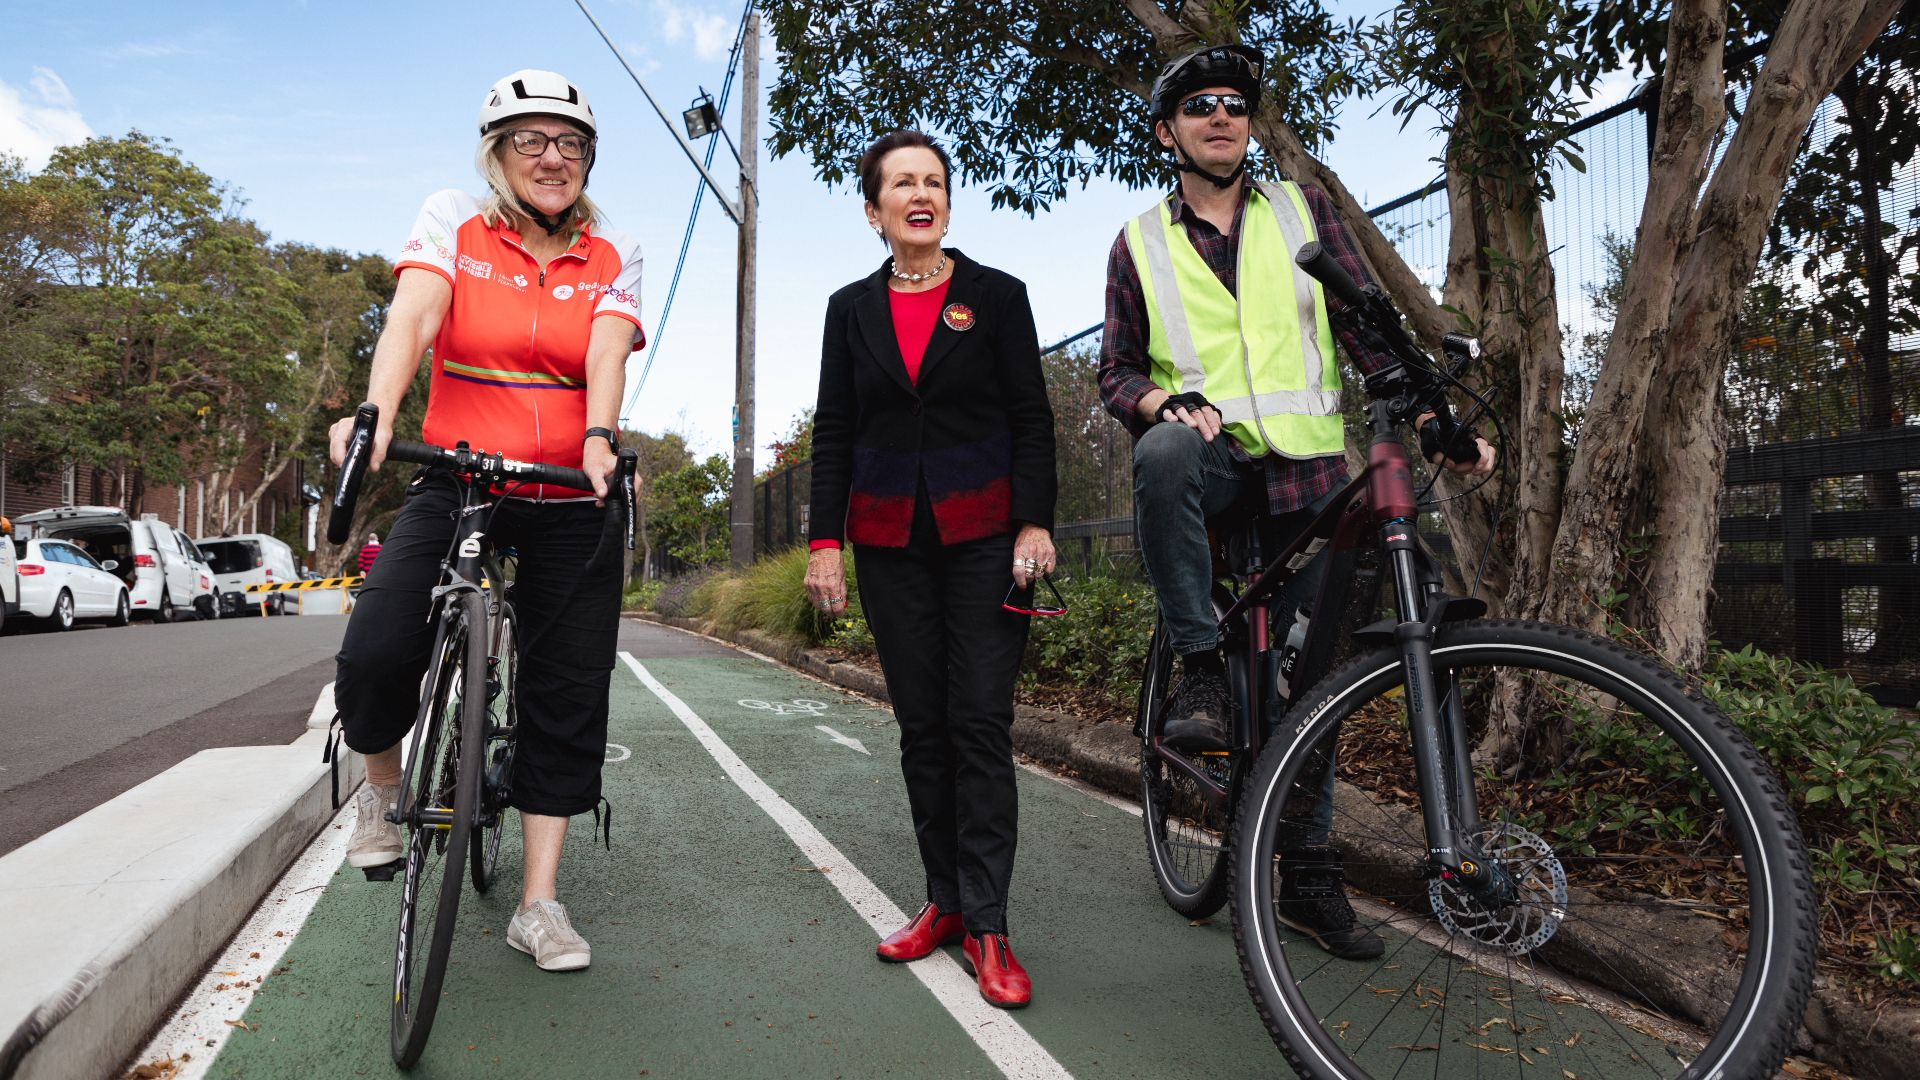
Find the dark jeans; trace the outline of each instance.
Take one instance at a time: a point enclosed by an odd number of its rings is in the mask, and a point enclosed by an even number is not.
[[[1212,556],[1207,540],[1207,520],[1228,511],[1244,497],[1260,497],[1266,483],[1259,466],[1234,460],[1229,449],[1231,437],[1223,432],[1210,442],[1184,423],[1163,422],[1150,427],[1134,446],[1135,534],[1162,618],[1166,621],[1176,653],[1185,654],[1218,647],[1219,641],[1211,600]],[[1282,646],[1300,603],[1315,598],[1329,558],[1324,550],[1283,587],[1274,600],[1276,648]],[[1291,543],[1338,494],[1338,489],[1304,507],[1276,517],[1275,545]],[[1332,810],[1334,770],[1329,767],[1310,843],[1325,843]]]
[[[609,684],[616,658],[621,572],[618,559],[594,580],[584,580],[584,568],[598,543],[605,511],[589,502],[539,503],[509,497],[494,514],[489,534],[495,548],[516,548],[520,559],[512,588],[520,645],[520,667],[516,674],[518,728],[511,804],[526,813],[565,817],[590,811],[600,800],[600,772],[605,759]],[[451,545],[460,498],[455,481],[446,472],[423,470],[410,485],[405,503],[356,602],[337,661],[336,697],[349,748],[371,754],[393,747],[413,725],[436,628],[426,619],[441,560]]]
[[[1017,841],[1017,799],[1011,737],[1014,686],[1027,635],[1028,617],[1005,611],[1001,605],[1011,581],[1013,536],[1003,535],[947,546],[941,545],[924,488],[918,497],[910,541],[905,548],[857,547],[857,582],[862,608],[872,631],[901,733],[902,764],[917,840],[927,879],[927,897],[944,912],[961,911],[966,929],[975,935],[1005,932],[1005,911]]]

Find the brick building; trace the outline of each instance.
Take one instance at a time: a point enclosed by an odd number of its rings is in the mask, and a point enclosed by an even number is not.
[[[196,539],[218,534],[225,510],[237,507],[263,478],[259,455],[257,451],[241,462],[225,492],[208,496],[214,485],[211,471],[180,486],[150,486],[136,494],[127,510],[134,516],[150,512]],[[14,518],[36,511],[74,505],[122,505],[115,495],[122,490],[121,478],[109,470],[74,464],[44,482],[32,485],[18,483],[6,473],[4,454],[0,454],[0,516]],[[285,469],[244,518],[229,531],[275,533],[290,515],[300,519],[297,550],[305,543],[304,463],[297,458]]]

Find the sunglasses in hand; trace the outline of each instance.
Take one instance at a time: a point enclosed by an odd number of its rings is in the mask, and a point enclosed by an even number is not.
[[[1063,614],[1066,609],[1065,602],[1053,584],[1050,575],[1046,575],[1024,590],[1016,582],[1011,585],[1002,605],[1003,609],[1025,615],[1054,616]],[[1036,603],[1038,582],[1044,582],[1052,597],[1053,603],[1050,607]],[[1016,601],[1016,593],[1026,594],[1027,601],[1023,604]]]

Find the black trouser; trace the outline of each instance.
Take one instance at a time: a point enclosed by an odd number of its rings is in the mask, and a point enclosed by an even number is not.
[[[620,600],[620,563],[617,559],[592,580],[584,580],[584,567],[597,546],[606,510],[587,502],[542,503],[508,497],[493,514],[489,534],[494,548],[515,548],[519,558],[512,591],[521,645],[516,687],[518,723],[511,803],[522,812],[563,817],[590,811],[600,800],[600,770],[605,759],[609,684],[616,657]],[[337,661],[336,697],[349,748],[373,754],[396,744],[414,724],[435,630],[427,617],[441,562],[451,547],[461,495],[450,473],[423,469],[409,486],[407,499],[357,599]]]
[[[1011,734],[1015,680],[1025,644],[1028,619],[1000,606],[1012,581],[1013,536],[1004,535],[943,547],[923,487],[918,498],[909,545],[903,548],[858,547],[857,580],[863,611],[874,637],[901,734],[902,765],[930,900],[944,912],[961,911],[966,929],[976,935],[1005,932],[1005,909],[1017,841],[1017,800]]]

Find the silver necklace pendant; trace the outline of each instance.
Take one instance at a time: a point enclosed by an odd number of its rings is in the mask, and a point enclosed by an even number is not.
[[[920,274],[908,274],[900,272],[897,267],[891,270],[892,276],[908,281],[916,282],[930,279],[937,276],[944,270],[946,259],[943,252],[939,263],[930,271]]]

